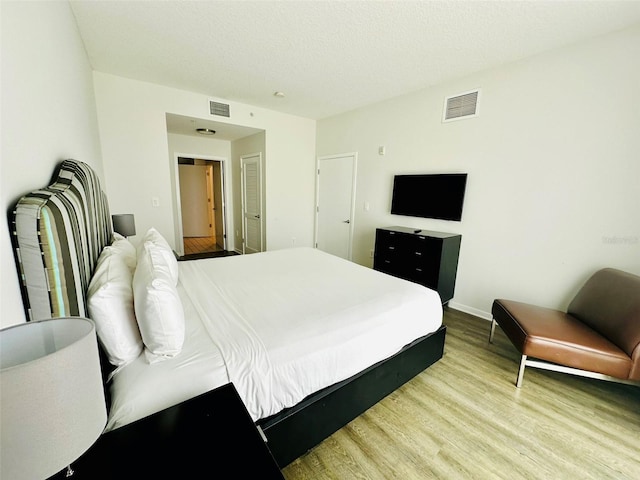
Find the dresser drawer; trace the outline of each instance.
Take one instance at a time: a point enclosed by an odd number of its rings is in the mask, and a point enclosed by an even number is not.
[[[402,278],[418,283],[432,289],[437,289],[438,285],[438,271],[426,266],[415,265],[405,269],[402,274]]]
[[[376,229],[376,233],[373,269],[417,283],[438,291],[443,303],[449,301],[453,296],[461,235],[438,232],[418,231],[404,227],[390,227]]]
[[[407,260],[416,266],[426,269],[439,269],[440,255],[442,247],[442,242],[438,239],[421,236],[415,236],[410,238],[411,242],[408,242],[406,249]]]
[[[386,273],[403,278],[406,278],[409,274],[405,261],[396,255],[390,255],[374,255],[374,269]]]
[[[407,235],[402,233],[384,230],[376,230],[376,242],[375,244],[377,253],[403,251],[410,247],[413,238]]]
[[[410,242],[406,235],[397,232],[382,230],[376,230],[376,238],[374,258],[374,269],[397,276],[406,276],[405,270],[410,258],[407,254],[411,250],[408,246]]]

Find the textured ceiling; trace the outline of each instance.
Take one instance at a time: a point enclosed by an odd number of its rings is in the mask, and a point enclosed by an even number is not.
[[[640,23],[640,1],[452,1],[319,1],[70,1],[92,66],[96,70],[307,117],[319,119],[433,85],[491,67]],[[274,91],[285,92],[285,98],[274,98]]]

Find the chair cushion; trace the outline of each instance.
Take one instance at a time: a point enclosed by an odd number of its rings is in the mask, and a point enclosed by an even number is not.
[[[573,316],[561,311],[503,299],[498,299],[493,302],[492,315],[513,344],[522,354],[562,365],[603,374],[623,379],[628,378],[632,364],[631,358],[620,348]]]
[[[619,346],[628,356],[632,356],[640,344],[640,276],[635,275],[612,268],[605,268],[594,273],[577,294],[568,307],[568,313],[577,318]]]

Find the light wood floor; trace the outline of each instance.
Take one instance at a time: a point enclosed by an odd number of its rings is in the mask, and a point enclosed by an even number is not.
[[[282,471],[287,480],[316,479],[640,479],[640,388],[533,369],[526,369],[522,389],[516,389],[515,384],[519,355],[498,327],[493,345],[488,343],[489,322],[450,309],[445,312],[444,321],[448,328],[443,359],[419,375]]]
[[[184,251],[185,255],[190,255],[195,254],[215,252],[224,250],[215,243],[215,237],[184,237]]]

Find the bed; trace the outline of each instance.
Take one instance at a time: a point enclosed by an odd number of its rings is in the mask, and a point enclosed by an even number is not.
[[[278,464],[284,467],[443,356],[445,335],[440,298],[435,291],[355,264],[312,248],[294,248],[241,256],[174,262],[165,255],[161,267],[145,264],[145,247],[151,248],[148,258],[154,261],[154,239],[168,247],[157,231],[150,229],[137,247],[129,247],[121,237],[114,240],[106,196],[94,171],[85,163],[68,159],[57,167],[52,185],[21,198],[12,214],[14,250],[22,283],[23,299],[29,321],[59,316],[83,316],[95,320],[101,345],[109,347],[99,311],[91,305],[106,261],[118,245],[136,249],[129,279],[134,296],[142,353],[134,349],[126,362],[114,362],[111,355],[105,355],[105,381],[109,414],[106,432],[230,382],[234,384],[254,421],[259,425]],[[149,275],[166,275],[167,281],[176,285],[160,298],[163,310],[152,316],[138,310],[141,286],[151,284],[141,272],[148,270]],[[180,332],[180,347],[156,352],[145,334],[166,320]]]

